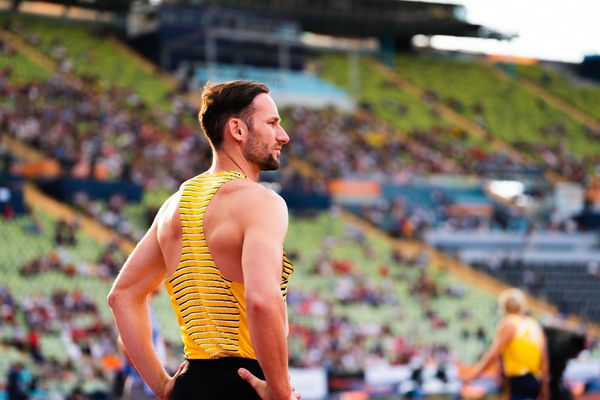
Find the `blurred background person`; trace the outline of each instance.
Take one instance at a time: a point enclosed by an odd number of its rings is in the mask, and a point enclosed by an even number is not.
[[[491,346],[472,371],[464,377],[466,384],[478,377],[487,369],[497,362],[501,360],[503,375],[507,382],[511,400],[540,399],[544,400],[549,399],[549,367],[545,336],[541,326],[537,321],[527,315],[527,304],[525,295],[520,289],[510,288],[501,293],[498,300],[499,307],[504,316],[497,328],[496,336]]]

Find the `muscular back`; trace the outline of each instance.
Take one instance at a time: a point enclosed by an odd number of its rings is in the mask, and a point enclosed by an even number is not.
[[[243,277],[241,261],[244,236],[243,225],[248,216],[259,204],[253,204],[263,198],[279,197],[275,193],[254,182],[244,179],[227,182],[216,193],[208,205],[204,218],[204,232],[209,250],[214,261],[223,276],[232,281],[243,282]],[[182,191],[181,188],[163,204],[156,217],[158,240],[165,262],[167,279],[177,269],[182,249],[182,234],[179,205]]]

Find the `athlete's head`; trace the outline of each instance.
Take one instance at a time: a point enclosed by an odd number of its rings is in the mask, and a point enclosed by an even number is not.
[[[246,159],[256,165],[262,170],[273,170],[278,168],[280,164],[279,158],[282,145],[289,141],[287,134],[279,124],[280,120],[279,113],[266,85],[257,82],[241,81],[233,81],[211,85],[206,85],[202,94],[202,103],[198,118],[204,133],[214,151],[220,150],[226,140],[240,144],[242,153]]]
[[[524,314],[527,310],[527,303],[525,294],[520,290],[516,288],[505,289],[499,296],[498,301],[499,306],[501,310],[504,314]]]

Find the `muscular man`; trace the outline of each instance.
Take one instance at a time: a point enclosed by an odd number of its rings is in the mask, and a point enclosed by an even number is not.
[[[284,255],[283,246],[288,224],[287,206],[281,197],[257,183],[260,171],[278,169],[281,149],[290,139],[280,124],[280,116],[266,86],[256,82],[234,81],[204,87],[199,121],[213,151],[213,163],[209,170],[187,181],[161,207],[152,226],[133,251],[116,280],[108,298],[122,340],[129,357],[150,388],[162,399],[297,399],[301,397],[292,389],[288,373],[286,292],[288,279],[294,268]],[[148,295],[164,280],[178,318],[186,359],[174,376],[169,376],[160,363],[152,347],[150,322],[147,303]]]
[[[498,326],[497,331],[493,344],[474,369],[464,380],[468,382],[478,377],[485,370],[501,358],[504,376],[508,381],[511,400],[540,399],[545,400],[549,398],[549,389],[548,358],[544,333],[540,325],[532,318],[526,315],[527,307],[525,295],[520,289],[510,288],[501,293],[498,301],[500,308],[505,316]]]

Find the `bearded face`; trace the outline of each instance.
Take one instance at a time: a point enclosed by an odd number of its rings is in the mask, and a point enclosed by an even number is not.
[[[242,146],[242,153],[247,160],[256,166],[262,171],[266,171],[277,170],[280,165],[280,158],[282,147],[289,142],[289,137],[283,128],[280,124],[281,120],[275,104],[272,98],[267,94],[263,94],[258,95],[253,101],[250,115],[241,118],[247,129],[247,136],[245,141]]]
[[[275,141],[271,142],[265,137],[261,138],[261,135],[252,127],[248,125],[249,133],[248,140],[243,148],[243,153],[246,159],[250,161],[259,167],[261,171],[268,171],[277,170],[280,165],[279,155],[280,153],[281,145]]]

